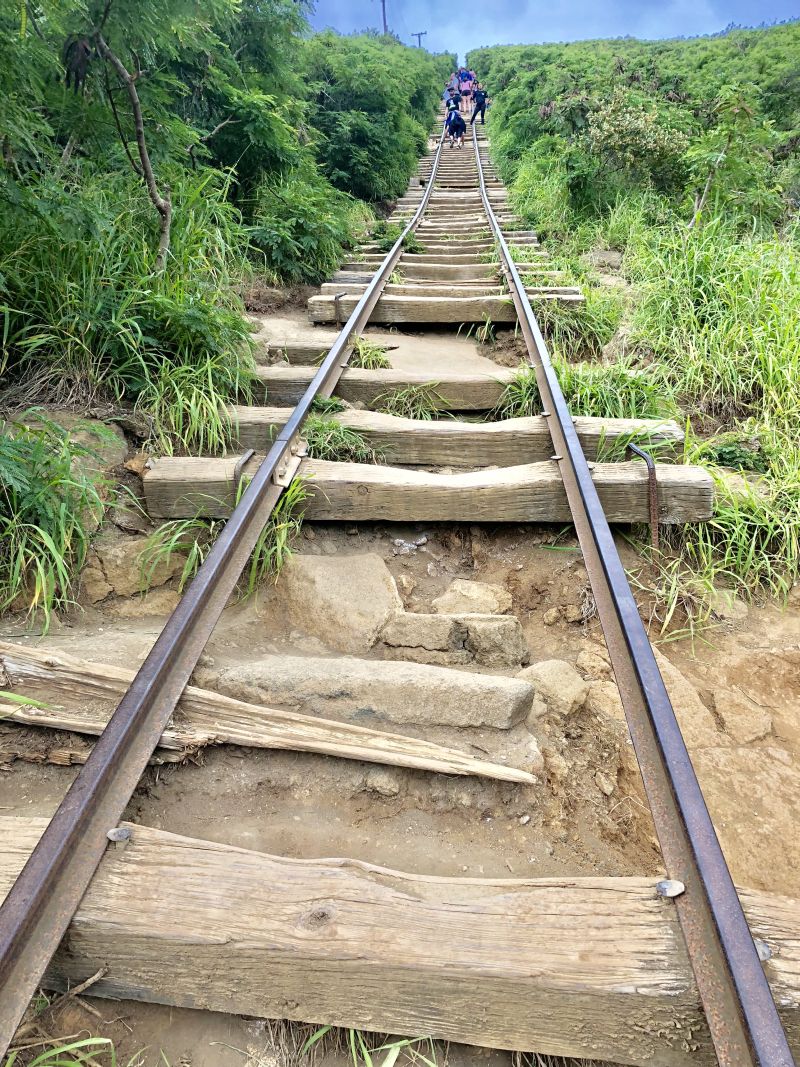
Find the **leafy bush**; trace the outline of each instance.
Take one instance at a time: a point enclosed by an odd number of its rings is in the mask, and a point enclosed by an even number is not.
[[[265,267],[278,280],[305,282],[318,282],[335,271],[342,260],[345,249],[353,247],[358,238],[364,235],[371,213],[367,207],[352,197],[337,190],[309,164],[283,177],[276,177],[264,180],[257,190],[252,220],[251,243],[263,254]]]
[[[334,185],[368,201],[387,200],[402,194],[425,146],[444,81],[452,69],[452,56],[433,56],[424,50],[408,48],[391,38],[360,35],[344,38],[329,31],[309,38],[303,56],[311,91],[312,106],[307,117],[316,134],[314,149],[326,175]]]
[[[66,431],[44,417],[41,412],[30,410],[13,422],[2,425],[0,436],[0,612],[12,607],[26,607],[31,615],[41,611],[44,631],[48,629],[54,609],[64,606],[71,601],[75,580],[86,558],[91,533],[102,515],[101,487],[90,473],[92,452],[69,440]]]

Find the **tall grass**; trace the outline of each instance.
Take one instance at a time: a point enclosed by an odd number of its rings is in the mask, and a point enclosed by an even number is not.
[[[0,213],[0,312],[4,321],[3,350],[10,398],[85,404],[98,401],[133,402],[154,421],[157,444],[199,449],[221,433],[218,416],[223,402],[235,398],[253,370],[251,339],[236,286],[248,269],[246,234],[233,207],[225,201],[225,186],[208,171],[201,180],[180,179],[173,192],[174,220],[170,255],[165,272],[152,275],[152,221],[146,197],[132,176],[85,176],[72,187],[43,178],[27,193],[26,209]]]
[[[44,632],[49,628],[54,610],[71,603],[75,581],[86,558],[92,533],[103,513],[102,487],[91,473],[91,451],[70,441],[66,431],[36,411],[30,411],[15,421],[0,426],[0,612],[10,608],[27,609],[29,616],[41,616]]]
[[[185,560],[178,583],[180,593],[196,574],[206,558],[224,524],[223,520],[192,518],[166,521],[149,536],[140,560],[142,588],[147,589],[155,569],[162,563],[169,563],[176,554]],[[261,533],[240,581],[240,590],[243,596],[250,596],[268,577],[276,578],[291,554],[291,546],[301,527],[303,516],[302,506],[308,495],[302,480],[294,479],[282,495]],[[244,490],[246,483],[242,482],[239,496]]]
[[[640,294],[632,320],[637,343],[651,350],[667,369],[681,395],[705,411],[730,421],[744,415],[756,415],[772,426],[796,426],[800,407],[800,251],[797,241],[800,231],[798,226],[784,238],[741,237],[719,218],[700,229],[684,233],[673,228],[651,230],[634,243],[627,258],[627,268]]]
[[[582,313],[549,305],[535,309],[554,351],[554,366],[573,414],[631,417],[687,416],[687,459],[708,466],[717,484],[712,520],[665,532],[654,585],[662,624],[675,625],[679,615],[691,629],[711,618],[714,586],[724,586],[745,597],[765,595],[783,596],[800,574],[800,228],[797,220],[781,234],[757,228],[743,235],[741,218],[714,218],[690,231],[665,200],[646,188],[635,189],[593,214],[576,210],[568,194],[565,172],[554,165],[538,187],[532,180],[541,170],[534,158],[518,167],[514,199],[528,221],[550,235],[551,261],[572,282],[582,284],[588,300]],[[603,291],[592,287],[592,273],[583,255],[594,247],[624,250],[623,272],[632,285],[631,301],[606,307]],[[522,379],[511,385],[501,403],[501,415],[536,413],[540,408],[535,383]],[[597,358],[610,330],[623,321],[628,329],[624,354]],[[731,478],[729,468],[748,474]]]
[[[578,363],[574,364],[555,356],[552,363],[571,415],[604,418],[663,418],[675,415],[675,408],[662,379],[652,371],[635,369],[630,362],[622,360],[606,364]],[[502,419],[535,415],[541,413],[542,404],[533,368],[526,367],[521,369],[509,383],[490,417]]]

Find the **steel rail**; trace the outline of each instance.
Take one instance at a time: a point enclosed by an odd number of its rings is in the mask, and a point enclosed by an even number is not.
[[[551,437],[604,634],[669,878],[681,884],[674,902],[720,1067],[795,1067],[793,1058],[766,977],[649,641],[532,307],[490,202],[474,125],[473,140],[483,205],[502,258],[502,268],[509,285],[547,416]]]
[[[416,229],[430,201],[445,137],[443,128],[433,159],[430,176],[418,208],[376,272],[283,429],[279,433],[184,596],[171,615],[0,908],[0,1057],[5,1051],[109,844],[108,833],[117,826],[218,620],[271,513],[300,460],[302,426],[316,397],[331,395],[352,353],[350,338],[365,327],[402,252],[405,237]]]

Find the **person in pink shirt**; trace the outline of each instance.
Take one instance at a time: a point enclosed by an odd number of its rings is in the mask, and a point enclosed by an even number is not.
[[[470,102],[472,93],[473,79],[471,72],[467,71],[463,71],[461,77],[459,86],[462,99],[462,103],[461,110],[467,114],[470,109]]]

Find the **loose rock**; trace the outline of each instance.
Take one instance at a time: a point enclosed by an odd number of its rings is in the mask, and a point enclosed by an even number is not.
[[[512,595],[501,586],[475,581],[456,579],[451,583],[446,592],[431,602],[435,612],[446,614],[458,614],[462,613],[479,614],[503,614],[509,612],[512,606]]]
[[[365,782],[366,789],[376,793],[384,797],[390,798],[398,795],[400,791],[400,784],[396,775],[385,769],[379,768],[375,768],[368,773]]]
[[[337,558],[295,554],[287,562],[273,591],[271,603],[279,610],[284,610],[291,625],[320,640],[329,648],[344,652],[365,652],[373,645],[382,627],[403,606],[394,581],[383,559],[376,554],[338,556]]]
[[[549,712],[563,716],[571,715],[584,705],[589,691],[589,686],[570,663],[558,660],[549,660],[534,664],[519,672],[517,676],[531,683],[537,695],[547,706]]]

